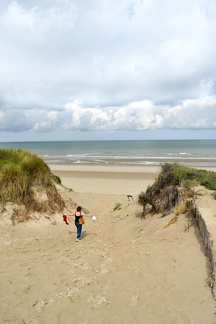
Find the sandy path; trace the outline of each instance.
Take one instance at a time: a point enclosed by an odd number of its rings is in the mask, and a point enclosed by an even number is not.
[[[135,201],[128,202],[125,195],[112,195],[81,193],[71,193],[71,197],[79,204],[86,207],[98,217],[95,223],[87,218],[84,226],[83,239],[79,242],[75,243],[75,228],[73,224],[66,226],[61,220],[55,225],[34,228],[30,225],[21,225],[17,227],[7,227],[1,228],[1,234],[0,307],[1,311],[0,323],[72,323],[76,324],[125,323],[192,324],[215,323],[215,304],[207,283],[208,263],[203,254],[202,247],[193,228],[186,232],[187,222],[182,216],[174,226],[163,228],[170,218],[149,217],[145,220],[139,218],[141,210]],[[114,212],[113,208],[117,202],[122,203],[122,210]]]

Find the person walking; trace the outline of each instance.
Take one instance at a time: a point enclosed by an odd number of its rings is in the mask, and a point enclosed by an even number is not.
[[[86,214],[82,213],[82,209],[81,206],[78,206],[75,213],[65,215],[68,216],[74,216],[75,218],[75,225],[77,229],[77,233],[76,242],[77,242],[81,239],[82,227],[82,226],[85,222],[83,216],[88,216],[86,217],[90,216],[90,217],[94,215],[92,214]]]

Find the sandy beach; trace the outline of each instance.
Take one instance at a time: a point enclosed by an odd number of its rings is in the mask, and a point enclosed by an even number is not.
[[[128,194],[135,195],[139,194],[142,190],[146,190],[147,187],[152,184],[160,169],[160,167],[147,166],[107,166],[97,165],[99,166],[91,165],[68,165],[64,166],[60,165],[50,165],[52,172],[60,177],[64,186],[71,188],[75,191],[81,193],[117,194],[126,195]]]
[[[63,185],[74,190],[74,191],[82,193],[118,194],[125,195],[129,194],[137,196],[141,191],[145,191],[149,185],[153,183],[160,170],[160,166],[119,166],[87,165],[76,165],[50,165],[52,172],[60,177]],[[198,169],[203,169],[211,171],[216,171],[216,167],[204,167]]]
[[[149,324],[212,324],[216,323],[215,304],[208,281],[210,265],[204,253],[203,245],[198,232],[193,226],[189,228],[187,219],[183,214],[174,225],[167,226],[172,215],[162,218],[158,214],[141,219],[142,208],[137,203],[138,194],[154,182],[160,168],[149,166],[121,166],[50,165],[52,172],[60,177],[64,186],[73,190],[62,191],[62,195],[85,207],[98,218],[95,222],[86,217],[81,242],[75,242],[76,232],[72,216],[68,227],[62,220],[62,215],[56,215],[53,221],[37,223],[33,221],[14,226],[10,225],[0,226],[1,234],[0,245],[1,249],[0,258],[1,267],[0,272],[0,323],[97,324],[103,323],[122,324],[128,323]],[[210,198],[206,197],[201,203],[211,206]],[[113,211],[117,203],[121,204],[121,210]],[[133,195],[133,200],[128,200],[127,195]],[[214,206],[211,213],[215,214]]]

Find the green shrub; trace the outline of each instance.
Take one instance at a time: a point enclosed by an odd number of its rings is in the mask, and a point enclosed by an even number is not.
[[[195,180],[185,179],[187,180],[184,180],[182,181],[182,185],[184,189],[188,190],[196,186],[197,185],[197,181]]]
[[[214,190],[216,193],[216,173],[211,171],[203,170],[196,169],[184,166],[177,163],[167,163],[161,166],[161,170],[158,176],[153,185],[148,187],[146,192],[141,192],[138,198],[138,202],[143,208],[143,214],[145,213],[145,209],[148,204],[151,206],[153,212],[162,212],[166,210],[171,210],[178,202],[179,196],[177,186],[182,187],[181,195],[186,199],[194,197],[195,193],[192,188],[197,185],[201,185],[205,187],[210,190]]]
[[[208,189],[212,190],[216,190],[216,173],[212,171],[203,170],[199,169],[196,169],[184,166],[177,163],[169,164],[168,163],[163,166],[162,165],[161,177],[166,179],[166,183],[177,185],[185,184],[189,186],[191,186],[199,184],[206,187]]]
[[[160,217],[161,218],[163,218],[167,216],[167,213],[165,212],[164,211]]]
[[[54,180],[56,183],[61,185],[62,184],[61,179],[59,176],[55,175],[53,175]]]
[[[149,198],[147,192],[148,194],[148,190],[149,188],[148,186],[146,193],[142,191],[139,195],[138,198],[138,203],[143,206],[147,205],[149,202]]]
[[[122,204],[120,203],[116,203],[115,208],[114,206],[114,211],[119,210],[123,209],[122,208]]]

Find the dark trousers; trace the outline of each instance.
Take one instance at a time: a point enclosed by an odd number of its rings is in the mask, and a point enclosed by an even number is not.
[[[82,229],[82,225],[80,224],[78,223],[80,222],[75,222],[75,226],[77,227],[77,238],[79,239],[81,236]]]

